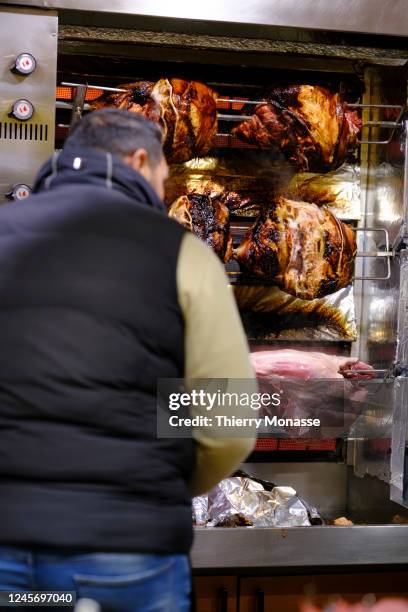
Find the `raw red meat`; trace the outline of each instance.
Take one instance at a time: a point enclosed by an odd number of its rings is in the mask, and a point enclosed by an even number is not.
[[[276,415],[280,418],[300,419],[317,418],[322,422],[318,431],[305,427],[292,428],[286,433],[292,437],[342,437],[348,433],[354,425],[358,416],[362,414],[368,395],[367,385],[360,379],[372,378],[374,374],[371,367],[354,358],[290,349],[280,349],[273,351],[260,351],[251,353],[251,360],[259,382],[260,391],[264,393],[279,392],[280,402],[279,407],[264,407],[260,412],[260,416]],[[364,369],[362,376],[355,370]]]
[[[317,352],[309,352],[290,349],[281,349],[273,351],[262,351],[251,353],[252,364],[258,377],[288,377],[292,377],[304,380],[319,379],[368,378],[373,378],[372,367],[354,358],[333,355]],[[363,375],[355,370],[366,370]]]

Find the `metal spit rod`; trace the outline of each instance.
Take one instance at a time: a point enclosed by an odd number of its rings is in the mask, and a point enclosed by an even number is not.
[[[400,105],[384,104],[377,104],[347,103],[347,108],[378,108],[399,109],[404,108]],[[230,98],[217,98],[217,102],[232,103],[236,103],[249,104],[254,105],[264,103],[269,101],[265,99],[257,100],[250,100]]]
[[[385,240],[385,251],[367,251],[357,252],[356,257],[379,258],[387,258],[387,276],[354,276],[353,280],[376,280],[383,281],[388,280],[391,276],[391,259],[394,255],[394,252],[390,248],[390,244],[388,231],[384,228],[356,228],[353,230],[367,233],[372,232],[379,232],[384,234]],[[227,276],[239,276],[243,273],[239,270],[227,271]]]
[[[245,121],[249,119],[250,115],[230,115],[221,113],[217,113],[218,118],[219,120],[236,122]]]
[[[267,102],[268,101],[264,99],[255,101],[251,100],[234,99],[224,98],[217,98],[217,101],[223,103],[229,103],[242,104],[255,105]]]
[[[355,257],[381,257],[386,258],[387,262],[387,272],[386,276],[378,277],[380,276],[355,276],[353,280],[378,280],[382,281],[389,280],[391,276],[391,259],[394,255],[393,251],[390,250],[390,243],[389,236],[388,232],[386,228],[355,228],[355,232],[360,232],[367,233],[372,232],[383,233],[385,240],[385,251],[372,251],[357,253]]]
[[[357,103],[350,104],[348,102],[347,106],[351,108],[382,108],[399,109],[404,108],[400,106],[402,105],[383,104]]]
[[[72,110],[73,106],[74,105],[70,102],[62,101],[56,101],[56,108],[59,109],[63,109]],[[88,103],[84,103],[83,106],[83,110],[88,111],[86,110],[90,110],[90,106]]]
[[[125,93],[129,90],[125,89],[108,87],[96,85],[91,85],[87,83],[86,82],[86,87],[89,89],[96,89],[105,91],[116,92],[121,92]],[[72,87],[78,87],[82,85],[84,85],[84,83],[61,82],[61,86]]]
[[[383,374],[388,372],[390,370],[386,369],[370,369],[369,372],[372,373],[379,373]],[[363,369],[353,369],[352,372],[357,373],[363,373],[367,374],[368,371]]]
[[[370,104],[356,104],[354,105],[349,105],[350,107],[363,108],[379,108],[398,109],[399,113],[396,121],[368,121],[363,124],[362,129],[366,129],[374,126],[392,130],[388,139],[384,140],[358,140],[359,144],[371,144],[386,145],[390,143],[394,136],[395,130],[402,125],[401,121],[404,113],[404,106],[398,105]]]

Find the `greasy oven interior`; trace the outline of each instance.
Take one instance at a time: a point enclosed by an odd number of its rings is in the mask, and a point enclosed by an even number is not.
[[[304,436],[294,440],[262,437],[244,469],[250,474],[292,487],[312,502],[328,520],[346,514],[355,524],[388,524],[398,515],[403,522],[408,501],[405,461],[408,403],[406,382],[408,373],[408,270],[407,215],[408,189],[407,100],[408,52],[392,37],[278,28],[253,30],[194,22],[188,26],[169,20],[139,19],[130,29],[123,18],[110,20],[104,14],[62,11],[59,16],[57,68],[52,63],[56,15],[49,11],[0,7],[9,20],[26,18],[50,21],[42,38],[52,46],[44,51],[38,38],[2,41],[2,69],[11,88],[0,102],[0,152],[8,157],[11,168],[0,170],[0,187],[5,201],[19,196],[16,185],[29,187],[41,157],[61,147],[72,124],[103,101],[130,95],[123,84],[139,82],[154,84],[171,78],[202,83],[216,93],[216,125],[200,156],[180,156],[171,163],[165,203],[191,225],[205,225],[205,210],[212,212],[212,245],[223,260],[243,319],[251,351],[298,350],[355,358],[372,367],[373,402],[367,404],[360,427],[348,436],[316,440]],[[330,249],[330,233],[340,229],[342,248],[349,231],[355,238],[354,267],[328,290],[313,292],[310,282],[302,287],[273,282],[260,261],[261,274],[254,274],[253,243],[245,248],[245,239],[256,242],[255,224],[282,223],[288,207],[302,201],[302,209],[313,215],[327,214],[326,246]],[[336,94],[337,113],[350,114],[358,128],[348,151],[334,139],[331,162],[323,161],[319,142],[310,154],[309,130],[296,132],[297,115],[288,101],[294,90],[298,96],[329,100]],[[272,149],[267,141],[261,111],[271,102],[291,128]],[[14,58],[24,52],[39,60],[33,76],[15,75]],[[10,111],[17,100],[33,102],[34,112],[28,119]],[[320,105],[312,110],[316,133],[325,131],[327,118]],[[21,170],[16,169],[23,144],[29,158]],[[304,232],[297,252],[306,251],[311,236]],[[143,104],[139,87],[131,91],[132,103]],[[258,139],[249,123],[256,117],[261,134]],[[51,91],[53,100],[35,101]],[[45,145],[44,153],[35,154],[39,145]],[[273,213],[264,213],[273,202]]]

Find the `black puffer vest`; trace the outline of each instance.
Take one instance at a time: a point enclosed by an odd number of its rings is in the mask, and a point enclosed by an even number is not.
[[[158,439],[156,435],[156,379],[184,376],[183,317],[177,299],[176,272],[178,254],[184,230],[164,214],[163,206],[145,179],[111,155],[88,149],[68,148],[41,169],[33,195],[27,200],[0,208],[0,545],[97,551],[125,551],[170,554],[188,551],[192,538],[190,498],[186,486],[195,460],[192,441]]]

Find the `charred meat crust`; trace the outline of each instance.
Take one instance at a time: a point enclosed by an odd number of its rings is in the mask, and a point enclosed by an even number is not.
[[[346,103],[342,102],[338,93],[334,93],[322,87],[306,85],[296,85],[297,86],[278,87],[267,93],[264,102],[251,109],[243,109],[252,117],[233,129],[233,134],[244,140],[261,147],[274,147],[279,150],[299,169],[320,172],[326,172],[336,168],[344,162],[349,149],[356,146],[356,135],[361,127],[361,123],[355,113],[348,111]]]
[[[200,155],[204,155],[211,147],[212,141],[217,131],[216,93],[210,88],[200,82],[163,78],[156,82],[142,81],[121,85],[120,88],[127,89],[127,92],[115,93],[102,96],[94,103],[93,108],[114,107],[132,112],[141,113],[149,119],[160,124],[163,131],[163,147],[168,161],[174,163],[180,163]]]
[[[176,200],[171,206],[169,210],[169,216],[177,220],[191,231],[199,238],[208,244],[223,262],[227,262],[231,258],[232,252],[232,238],[230,230],[229,210],[220,198],[211,198],[206,194],[191,193]]]
[[[352,280],[356,247],[354,232],[350,227],[340,221],[329,211],[310,203],[290,201],[278,196],[272,205],[262,213],[239,246],[235,251],[234,255],[245,275],[262,279],[301,299],[310,300],[322,297],[349,285]]]

